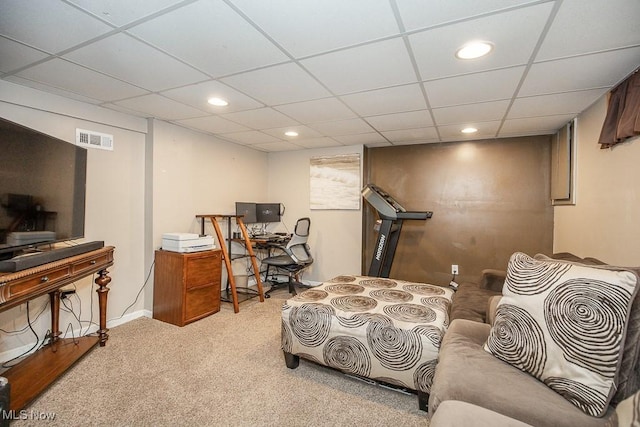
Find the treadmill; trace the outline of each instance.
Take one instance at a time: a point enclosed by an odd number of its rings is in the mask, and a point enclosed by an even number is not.
[[[362,195],[367,202],[377,211],[380,219],[380,226],[378,232],[378,236],[368,274],[370,276],[388,278],[404,220],[425,220],[432,217],[433,212],[429,211],[408,211],[387,193],[378,187],[372,184],[368,184],[362,191]]]

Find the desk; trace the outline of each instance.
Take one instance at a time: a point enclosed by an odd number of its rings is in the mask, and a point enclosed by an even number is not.
[[[17,411],[22,409],[84,355],[98,344],[104,346],[108,338],[106,323],[106,317],[108,285],[111,281],[106,268],[113,265],[113,257],[114,247],[109,246],[14,273],[0,273],[0,311],[6,310],[48,293],[51,305],[51,335],[49,344],[45,346],[2,374],[10,382],[10,410]],[[95,280],[99,301],[99,328],[97,335],[65,339],[60,338],[59,324],[60,288],[95,273],[99,274]]]

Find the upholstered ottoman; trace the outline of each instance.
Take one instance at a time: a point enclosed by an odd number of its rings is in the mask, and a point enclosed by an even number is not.
[[[298,366],[300,357],[357,376],[417,392],[421,410],[426,408],[441,340],[449,323],[449,310],[453,290],[439,286],[389,279],[360,276],[340,276],[301,293],[285,302],[282,309],[282,346],[287,366],[292,369]]]

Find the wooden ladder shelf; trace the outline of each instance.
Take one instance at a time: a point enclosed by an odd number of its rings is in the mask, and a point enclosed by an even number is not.
[[[264,293],[259,268],[249,235],[241,215],[233,215],[212,214],[208,215],[196,215],[196,218],[202,218],[202,228],[204,233],[204,220],[209,219],[215,230],[217,238],[221,248],[231,290],[233,306],[235,314],[239,312],[239,306],[236,283],[233,272],[230,252],[224,243],[225,241],[218,219],[219,218],[225,219],[229,221],[234,218],[242,233],[244,244],[249,254],[256,280],[258,294],[260,302],[264,302]]]

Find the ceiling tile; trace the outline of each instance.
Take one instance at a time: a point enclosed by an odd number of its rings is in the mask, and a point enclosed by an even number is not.
[[[212,80],[200,83],[186,86],[161,92],[162,95],[204,111],[209,111],[213,113],[221,114],[263,107],[263,104],[224,84],[218,81]],[[219,97],[229,102],[229,105],[222,107],[217,107],[210,104],[206,101],[214,97]]]
[[[426,127],[424,128],[418,128],[410,129],[396,130],[381,132],[384,137],[385,137],[393,143],[402,141],[421,140],[428,141],[433,140],[437,140],[438,136],[435,127]]]
[[[514,119],[506,120],[501,128],[499,136],[503,137],[515,135],[520,135],[529,133],[534,134],[538,134],[553,133],[563,126],[575,117],[574,113],[569,115],[551,116],[546,116],[530,118]]]
[[[426,109],[417,111],[399,113],[384,115],[368,117],[366,119],[373,127],[379,131],[385,131],[405,129],[420,128],[429,127],[433,126],[433,122],[429,113]]]
[[[332,121],[310,124],[309,127],[314,129],[326,136],[334,137],[337,136],[371,132],[372,130],[371,126],[361,119],[357,118],[353,119],[336,121]]]
[[[278,141],[280,142],[265,143],[252,145],[251,147],[261,150],[261,151],[272,152],[291,151],[304,149],[305,148],[286,141]]]
[[[137,20],[175,4],[182,2],[182,0],[164,0],[142,1],[120,0],[102,0],[98,1],[92,0],[68,0],[71,2],[109,22],[117,26],[121,26]]]
[[[332,95],[296,63],[287,63],[244,73],[221,79],[222,81],[243,92],[248,93],[265,103],[271,105],[275,105],[300,101],[310,99],[326,97]]]
[[[296,144],[298,139],[306,139],[318,137],[322,136],[320,133],[306,126],[300,125],[296,126],[290,126],[278,128],[268,129],[261,130],[265,133],[273,136],[280,139],[290,140]],[[289,137],[284,134],[288,131],[294,131],[298,133],[298,137]]]
[[[529,3],[536,3],[532,0],[485,0],[481,1],[473,0],[429,0],[429,4],[426,8],[424,0],[396,0],[402,20],[406,29],[411,30],[430,27],[489,13]]]
[[[204,116],[203,112],[183,104],[169,99],[156,94],[151,94],[114,102],[114,104],[144,113],[149,117],[157,117],[168,120],[176,120]]]
[[[433,113],[437,124],[440,125],[464,123],[468,121],[474,121],[478,122],[496,120],[501,120],[504,116],[510,103],[509,99],[500,101],[488,102],[437,108],[433,109]]]
[[[525,8],[434,29],[414,34],[409,37],[422,79],[425,80],[513,66],[527,64],[539,39],[552,8],[552,2]],[[456,50],[472,40],[484,40],[495,44],[494,50],[488,56],[472,60],[460,60],[455,57]],[[517,38],[517,43],[512,42]]]
[[[363,144],[384,143],[389,143],[383,136],[378,133],[374,132],[367,132],[367,133],[348,135],[337,136],[333,138],[338,141],[345,145],[359,145]]]
[[[24,70],[16,75],[82,95],[91,98],[110,101],[138,96],[149,92],[115,79],[61,59],[56,58]]]
[[[464,140],[474,139],[491,138],[495,137],[500,125],[501,121],[478,122],[468,121],[464,126],[459,124],[453,125],[438,126],[438,131],[442,139],[447,141]],[[464,134],[460,131],[465,127],[474,127],[479,130],[472,134]]]
[[[20,68],[34,62],[44,59],[49,55],[32,48],[2,37],[0,37],[0,58],[3,58],[0,62],[0,72],[9,72]]]
[[[296,58],[377,39],[400,33],[388,0],[333,0],[311,1],[272,0],[266,1],[243,0],[232,0],[249,18],[265,31]]]
[[[339,51],[303,60],[301,63],[331,90],[336,94],[343,94],[416,82],[417,79],[403,41],[400,37],[394,39],[378,42],[358,47]]]
[[[289,117],[271,108],[260,108],[258,109],[250,110],[239,112],[221,115],[224,118],[244,125],[249,128],[257,130],[277,127],[292,126],[300,124]]]
[[[536,60],[551,59],[612,49],[622,46],[632,46],[640,44],[640,34],[638,21],[640,17],[640,0],[593,0],[588,2],[588,7],[584,0],[564,0],[544,41],[537,56]]]
[[[51,53],[55,53],[76,45],[88,39],[97,37],[110,31],[112,27],[88,15],[69,5],[59,1],[44,1],[3,1],[1,5],[0,22],[0,34]]]
[[[322,148],[338,146],[343,145],[335,140],[327,137],[321,137],[319,138],[314,138],[297,140],[294,142],[295,144],[305,148]]]
[[[341,96],[342,100],[361,116],[366,116],[424,109],[427,107],[422,91],[418,84],[412,84],[381,89],[354,94]]]
[[[168,56],[124,34],[117,34],[71,52],[64,56],[72,60],[88,67],[115,77],[151,91],[158,91],[206,80],[207,76]],[[163,72],[150,72],[153,70],[160,70]]]
[[[486,72],[432,81],[424,83],[430,103],[433,108],[464,104],[510,99],[517,87],[525,67],[516,67],[507,69]]]
[[[598,88],[608,88],[616,84],[640,65],[640,47],[583,56],[534,64],[531,68],[523,85],[519,92],[519,96],[527,96],[531,95]]]
[[[220,136],[226,139],[232,140],[232,141],[247,145],[264,143],[280,141],[281,139],[271,136],[259,131],[250,130],[250,131],[237,132],[221,134]]]
[[[83,96],[79,94],[61,89],[20,77],[16,75],[9,75],[4,79],[11,82],[43,91],[47,93],[52,93],[63,97],[93,104],[101,104],[103,101],[96,99]]]
[[[208,117],[203,117],[179,120],[175,123],[179,123],[191,128],[197,129],[216,134],[228,134],[228,133],[245,131],[250,130],[246,127],[217,116],[206,116]]]
[[[342,120],[352,118],[357,116],[338,100],[334,98],[327,98],[316,100],[283,105],[274,108],[304,124],[334,120]]]
[[[508,119],[540,116],[573,114],[577,115],[591,105],[598,99],[606,93],[607,89],[592,89],[594,90],[581,91],[547,95],[518,98],[515,100],[508,114]]]
[[[221,76],[288,60],[288,57],[223,2],[219,1],[204,2],[200,1],[181,8],[169,14],[163,15],[127,30],[214,77]],[[193,43],[197,39],[202,43]]]

